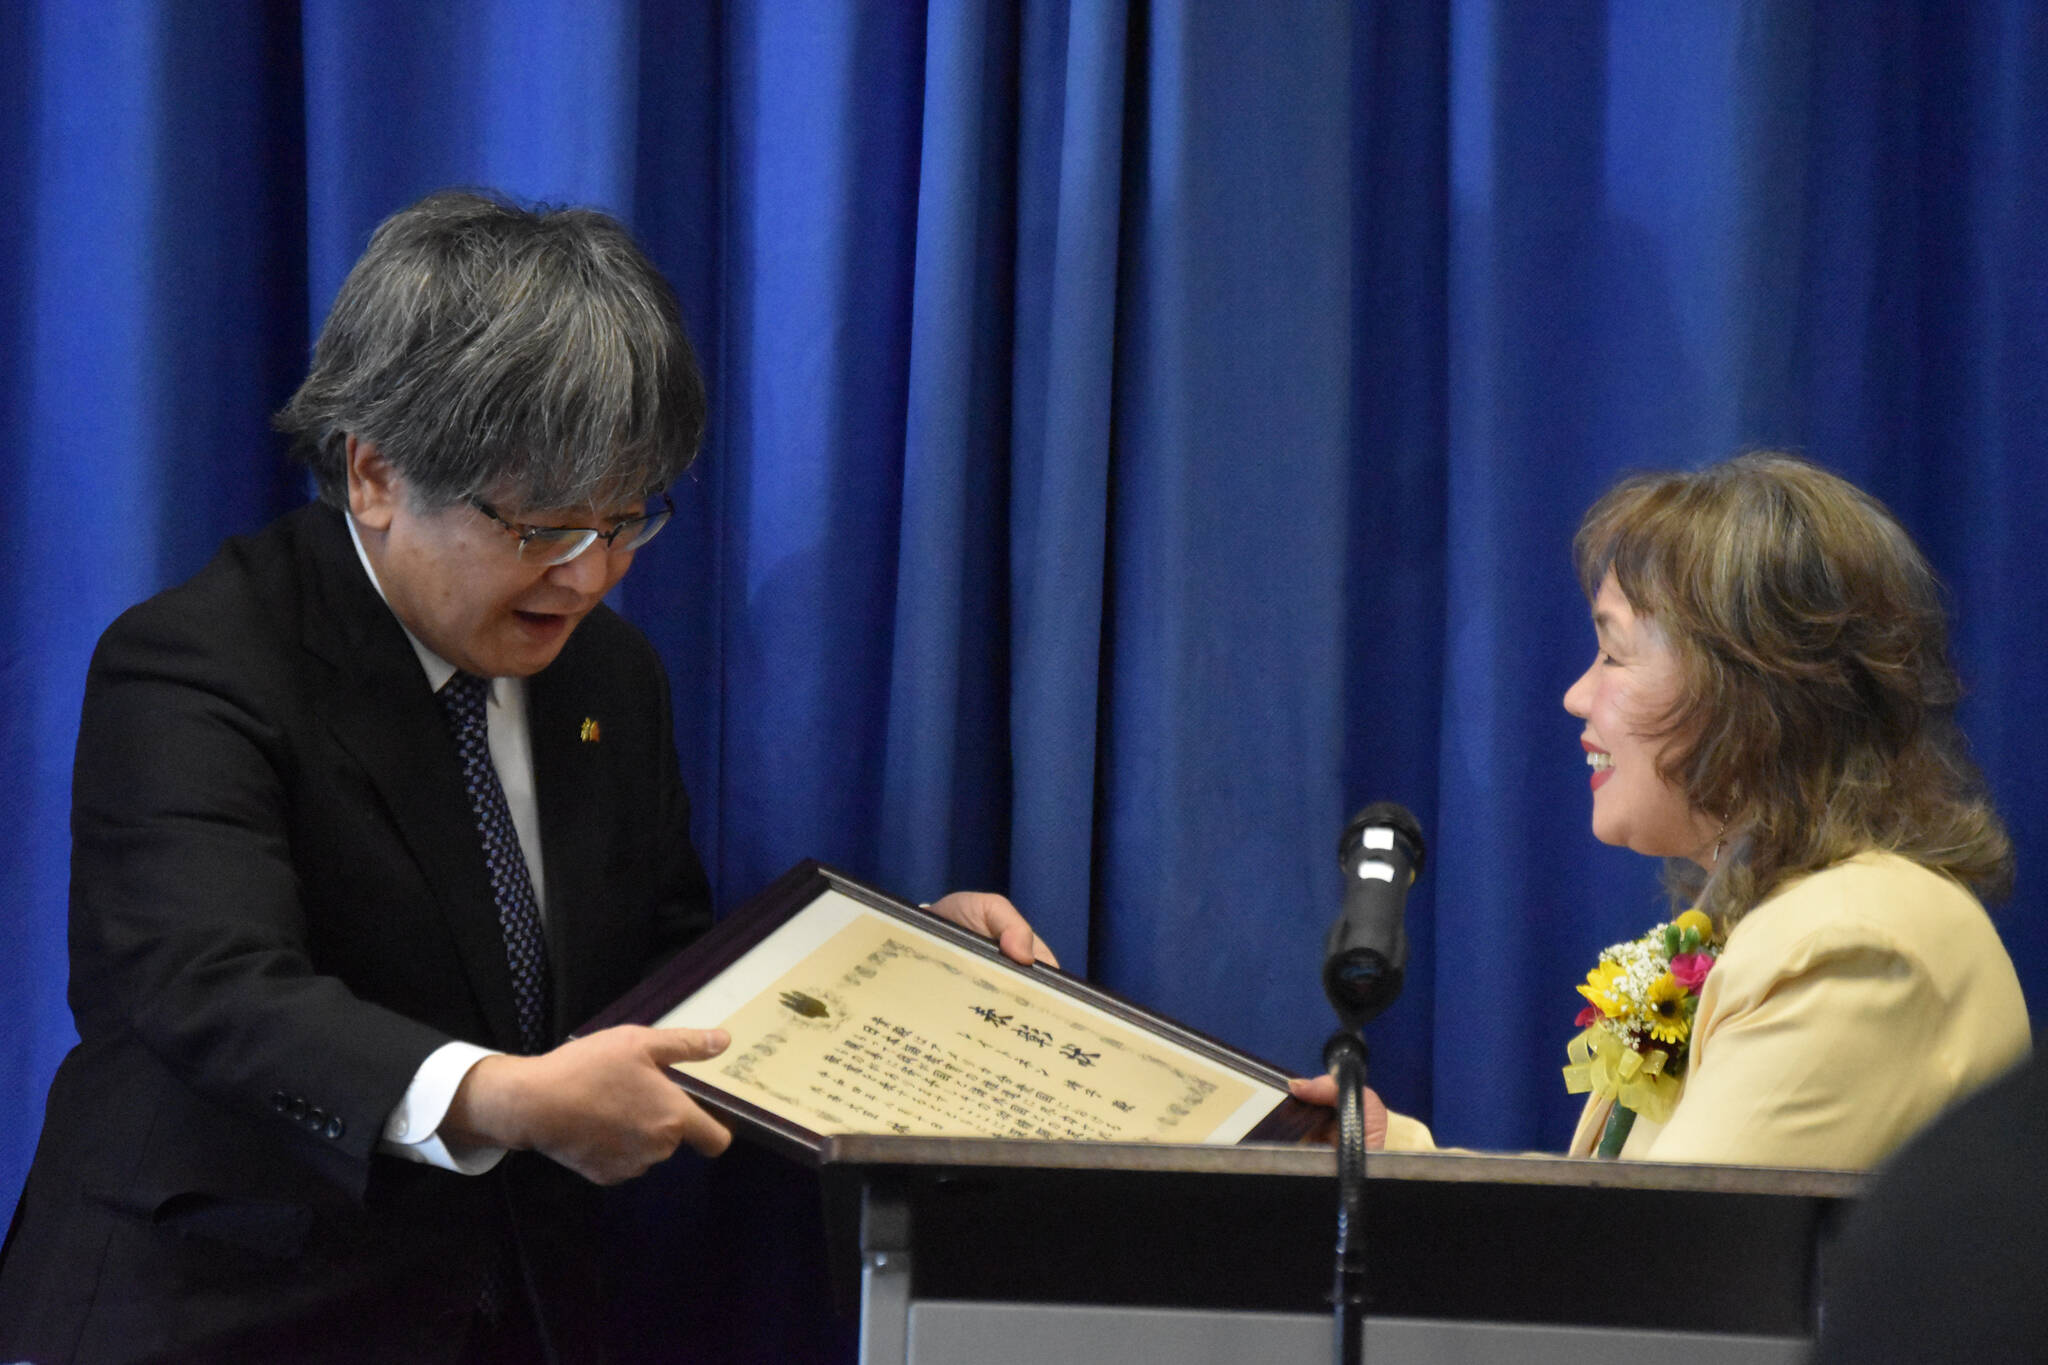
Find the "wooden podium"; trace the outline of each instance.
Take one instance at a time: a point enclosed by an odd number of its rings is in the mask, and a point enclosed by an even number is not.
[[[1334,1153],[1327,1148],[1259,1145],[1224,1147],[848,1136],[825,1141],[822,1168],[830,1258],[843,1304],[859,1303],[862,1365],[996,1365],[1173,1362],[1324,1362],[1334,1355],[1330,1309],[1336,1193]],[[1364,1342],[1367,1362],[1637,1364],[1647,1360],[1754,1364],[1802,1361],[1813,1331],[1820,1237],[1841,1205],[1860,1191],[1863,1176],[1836,1172],[1446,1154],[1385,1154],[1370,1158],[1366,1222],[1371,1301]]]

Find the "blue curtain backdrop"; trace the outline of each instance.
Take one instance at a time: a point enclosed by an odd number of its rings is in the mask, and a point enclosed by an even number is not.
[[[1768,445],[1801,449],[1887,499],[1952,584],[1968,727],[2020,848],[2019,892],[2000,918],[2032,1000],[2048,1002],[2048,730],[2048,204],[2048,12],[2033,4],[1288,3],[778,3],[22,0],[0,23],[0,458],[8,510],[0,631],[0,745],[12,783],[0,891],[0,1209],[25,1173],[49,1076],[72,1037],[63,995],[69,765],[86,658],[108,620],[305,495],[265,422],[302,374],[310,337],[373,224],[428,189],[469,182],[627,218],[678,287],[713,388],[712,432],[671,531],[641,558],[620,597],[668,659],[698,836],[725,907],[812,855],[919,899],[958,885],[1008,890],[1075,970],[1254,1052],[1308,1071],[1329,1025],[1315,985],[1320,942],[1339,895],[1333,840],[1349,811],[1377,797],[1409,803],[1429,834],[1407,995],[1373,1030],[1378,1085],[1450,1143],[1556,1148],[1576,1111],[1557,1074],[1584,967],[1660,912],[1654,866],[1591,841],[1577,727],[1557,703],[1592,647],[1566,548],[1579,512],[1616,474]],[[820,1309],[778,1311],[817,1283],[811,1190],[770,1159],[670,1166],[618,1206],[623,1236],[664,1250],[627,1273],[626,1332],[673,1334],[678,1303],[705,1358],[831,1358],[845,1335]]]

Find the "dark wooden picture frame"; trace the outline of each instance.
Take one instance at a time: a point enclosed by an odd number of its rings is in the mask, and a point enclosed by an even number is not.
[[[705,936],[576,1031],[579,1035],[621,1024],[653,1024],[729,970],[754,947],[828,891],[836,891],[874,911],[895,918],[999,969],[1024,976],[1035,986],[1058,992],[1106,1013],[1127,1026],[1165,1041],[1259,1084],[1285,1091],[1290,1073],[1124,999],[1103,988],[1042,963],[1025,967],[1002,955],[994,943],[812,859],[801,862],[715,926]],[[698,1076],[672,1071],[673,1078],[701,1103],[734,1126],[735,1132],[809,1165],[818,1166],[830,1135],[811,1130],[728,1092]],[[1240,1142],[1299,1142],[1327,1125],[1328,1112],[1288,1097],[1284,1097]]]

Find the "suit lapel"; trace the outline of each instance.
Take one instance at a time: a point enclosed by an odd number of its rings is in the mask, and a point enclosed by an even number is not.
[[[534,765],[544,868],[550,953],[556,986],[554,997],[557,1034],[580,1024],[589,1011],[575,965],[590,960],[578,936],[603,931],[604,916],[581,902],[602,885],[614,793],[604,778],[601,690],[593,685],[578,640],[572,637],[561,658],[529,681],[527,699],[529,738]]]
[[[517,1051],[520,1034],[502,932],[456,751],[444,714],[400,625],[363,573],[339,514],[330,513],[306,540],[308,597],[303,638],[308,650],[331,666],[319,703],[336,741],[357,761],[385,803],[396,831],[412,854],[453,937],[476,1003],[493,1036],[480,1041]]]

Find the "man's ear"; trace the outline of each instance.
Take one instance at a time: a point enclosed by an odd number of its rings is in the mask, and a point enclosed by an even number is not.
[[[376,445],[351,433],[346,433],[344,451],[349,509],[359,527],[380,532],[388,529],[403,492],[402,479],[398,472],[382,455]]]

